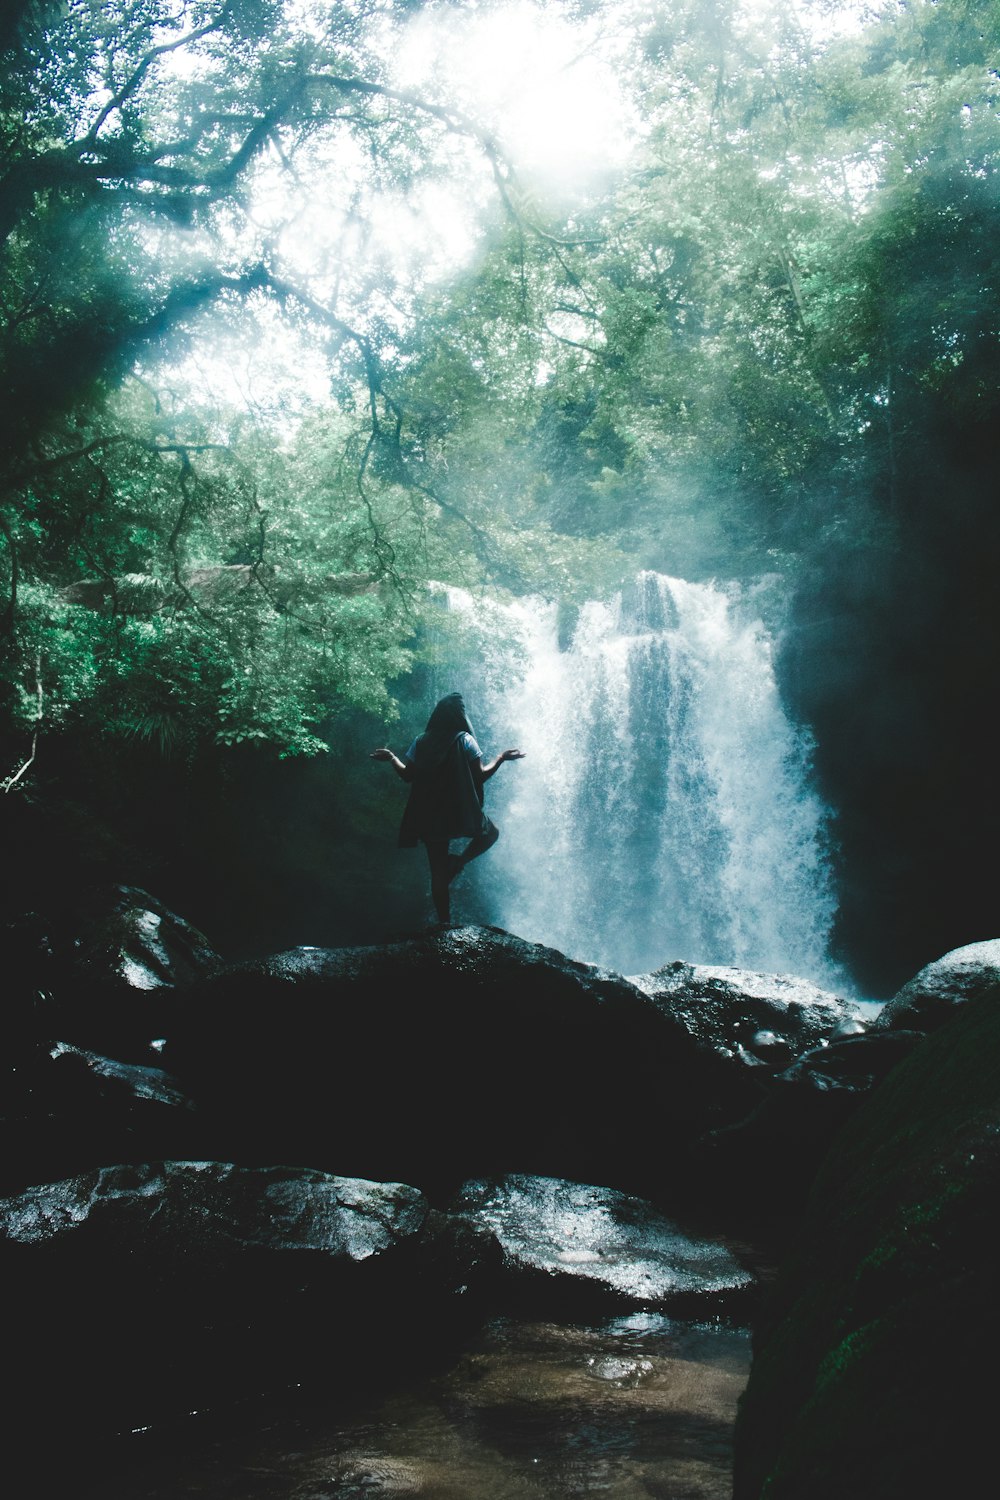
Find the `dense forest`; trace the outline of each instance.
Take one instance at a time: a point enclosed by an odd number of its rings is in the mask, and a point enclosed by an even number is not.
[[[995,935],[995,891],[986,856],[998,836],[992,717],[999,626],[995,437],[1000,417],[999,4],[917,0],[848,7],[823,0],[579,0],[537,5],[406,0],[26,0],[5,5],[0,36],[0,371],[4,433],[0,506],[0,795],[6,832],[4,924],[40,941],[32,919],[105,879],[145,885],[234,951],[264,942],[365,942],[393,927],[395,802],[366,759],[372,744],[404,741],[427,713],[428,686],[460,671],[463,642],[434,628],[437,584],[457,585],[479,598],[544,597],[572,610],[648,568],[694,580],[783,576],[791,603],[778,669],[788,709],[815,737],[818,784],[836,814],[839,950],[867,993],[884,995],[945,950]],[[548,48],[553,79],[583,81],[519,136],[513,98]],[[587,98],[597,141],[587,170],[542,148],[585,133]],[[482,83],[490,51],[511,61],[506,97]]]

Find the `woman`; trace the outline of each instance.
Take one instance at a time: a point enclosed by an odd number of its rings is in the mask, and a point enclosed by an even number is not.
[[[421,841],[426,847],[430,870],[432,899],[440,923],[450,922],[450,884],[470,860],[477,858],[495,843],[500,832],[483,811],[483,785],[504,762],[524,758],[520,749],[506,750],[484,765],[460,693],[451,693],[440,700],[430,716],[425,731],[414,740],[402,759],[385,747],[374,749],[370,758],[391,763],[398,776],[411,785],[399,832],[399,847],[414,847]],[[449,841],[455,837],[469,840],[461,854],[450,854]]]

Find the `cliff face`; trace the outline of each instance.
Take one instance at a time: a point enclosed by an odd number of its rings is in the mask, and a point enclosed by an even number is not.
[[[736,1438],[735,1500],[885,1500],[974,1492],[992,1455],[992,1381],[1000,1319],[996,1287],[996,1208],[1000,1175],[1000,987],[995,984],[920,1042],[844,1126],[814,1184],[795,1250],[788,1258],[757,1327],[750,1381],[741,1402]]]

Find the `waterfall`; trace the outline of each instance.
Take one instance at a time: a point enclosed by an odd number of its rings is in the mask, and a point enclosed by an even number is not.
[[[501,830],[500,843],[470,872],[495,924],[577,958],[627,974],[648,971],[673,960],[795,974],[844,993],[847,982],[827,953],[835,906],[826,851],[827,811],[811,785],[811,740],[783,712],[773,668],[774,642],[746,591],[645,573],[610,603],[590,603],[581,608],[571,639],[561,638],[557,606],[532,599],[494,607],[493,619],[458,590],[448,590],[450,606],[475,623],[480,662],[467,677],[466,696],[485,756],[518,745],[527,758],[501,769],[487,786],[487,806]],[[493,661],[492,641],[505,632],[520,641],[519,668]]]

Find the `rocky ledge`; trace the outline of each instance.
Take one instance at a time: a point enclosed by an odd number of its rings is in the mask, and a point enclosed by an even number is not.
[[[18,1377],[7,1411],[12,1439],[38,1444],[51,1429],[97,1436],[308,1379],[351,1385],[426,1357],[491,1309],[634,1306],[753,1319],[756,1356],[738,1430],[737,1500],[857,1497],[883,1500],[969,1489],[990,1430],[979,1369],[993,1351],[996,1300],[989,1229],[1000,1176],[1000,941],[969,944],[926,967],[871,1022],[856,1004],[790,977],[676,963],[633,977],[610,973],[489,926],[426,930],[374,948],[298,949],[245,963],[225,963],[202,935],[140,890],[119,887],[74,938],[51,942],[35,918],[24,921],[8,996],[0,1244]],[[758,1226],[779,1220],[799,1237],[771,1292],[762,1287],[750,1243]]]

